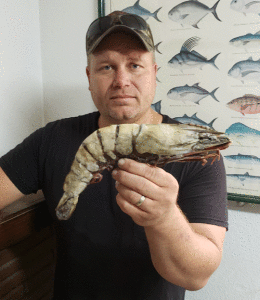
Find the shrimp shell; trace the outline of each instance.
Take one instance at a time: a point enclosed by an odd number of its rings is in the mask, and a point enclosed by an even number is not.
[[[151,124],[127,124],[113,125],[99,129],[87,137],[80,146],[77,152],[70,171],[66,177],[63,187],[64,193],[58,204],[56,211],[57,218],[60,220],[68,220],[75,209],[78,201],[79,194],[90,184],[99,182],[102,178],[101,172],[106,169],[110,171],[117,167],[117,163],[120,158],[129,158],[144,163],[161,167],[168,163],[177,161],[181,162],[194,161],[198,160],[205,164],[208,158],[213,158],[212,163],[220,154],[219,150],[225,149],[230,145],[231,141],[222,133],[206,127],[188,124],[166,124],[162,123],[157,125]]]

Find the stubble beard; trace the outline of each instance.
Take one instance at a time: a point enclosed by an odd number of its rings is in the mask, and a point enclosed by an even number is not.
[[[122,122],[125,121],[125,122],[133,120],[132,123],[140,114],[140,109],[124,109],[124,111],[120,112],[113,110],[109,110],[108,112],[108,116],[112,119],[118,122]]]

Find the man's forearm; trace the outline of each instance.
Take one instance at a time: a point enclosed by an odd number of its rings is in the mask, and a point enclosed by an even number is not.
[[[1,167],[0,168],[0,210],[2,209],[13,202],[24,196],[16,187],[7,176]]]
[[[207,237],[196,232],[180,210],[178,206],[175,206],[172,213],[167,215],[163,222],[154,226],[149,227],[145,227],[145,230],[150,249],[151,256],[154,266],[160,275],[170,282],[183,287],[189,290],[197,290],[204,287],[212,273],[216,270],[220,263],[222,254],[222,247],[218,247],[214,242]]]

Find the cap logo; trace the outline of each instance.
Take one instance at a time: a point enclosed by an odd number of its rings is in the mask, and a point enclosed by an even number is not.
[[[126,13],[119,11],[115,11],[110,14],[109,15],[111,18],[111,23],[114,25],[118,24],[122,24],[122,21],[120,20],[120,16],[127,14]]]

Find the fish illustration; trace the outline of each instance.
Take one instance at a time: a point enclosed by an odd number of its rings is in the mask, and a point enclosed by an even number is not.
[[[233,65],[231,69],[228,71],[228,75],[234,78],[241,80],[242,84],[245,81],[255,81],[260,83],[260,59],[254,62],[251,56],[248,60],[240,61]]]
[[[237,135],[244,135],[242,136],[248,135],[254,138],[258,136],[259,139],[260,137],[260,131],[257,130],[249,127],[245,125],[240,122],[238,122],[233,124],[224,132],[228,135],[236,134]]]
[[[203,66],[207,65],[211,65],[218,69],[218,68],[215,64],[216,59],[220,53],[219,53],[209,60],[208,60],[203,56],[197,52],[191,49],[193,48],[197,45],[200,38],[196,37],[192,37],[187,40],[186,40],[182,46],[180,53],[179,53],[172,58],[168,63],[169,67],[177,68],[181,70],[193,68],[198,68],[202,69]]]
[[[249,127],[239,122],[232,124],[225,132],[226,135],[232,140],[233,146],[242,146],[253,145],[260,146],[260,131],[257,130]]]
[[[260,184],[260,176],[250,176],[248,172],[244,173],[246,174],[227,174],[227,178],[231,178],[236,181],[240,182],[243,186],[248,185],[256,184]]]
[[[185,124],[191,124],[200,125],[212,128],[213,129],[214,129],[213,126],[214,121],[218,118],[213,119],[210,123],[207,123],[200,119],[195,115],[198,113],[196,113],[189,117],[185,114],[181,117],[176,117],[174,118],[175,120]]]
[[[137,0],[135,4],[132,6],[126,8],[121,11],[126,12],[131,14],[135,14],[140,16],[145,20],[146,20],[150,17],[154,17],[157,21],[161,22],[158,17],[157,15],[160,10],[163,7],[161,7],[158,9],[153,13],[152,13],[148,10],[140,6],[139,2],[141,1],[139,0]]]
[[[232,0],[231,5],[230,3],[230,8],[234,10],[243,13],[245,16],[247,13],[251,13],[260,15],[260,2],[256,0]]]
[[[159,101],[151,105],[152,109],[159,113],[161,113],[161,104],[162,100]]]
[[[163,54],[159,51],[158,46],[163,42],[160,42],[155,45],[155,49],[158,53]]]
[[[230,40],[230,44],[236,47],[259,47],[260,45],[260,31],[259,31],[254,34],[249,33],[245,35],[236,37]]]
[[[191,86],[187,85],[173,88],[167,93],[168,98],[175,100],[190,101],[199,104],[199,101],[206,97],[210,95],[215,101],[219,102],[219,101],[215,96],[215,92],[216,92],[218,88],[215,89],[210,93],[206,90],[200,87],[198,82],[195,84]]]
[[[231,109],[236,111],[241,112],[242,115],[249,114],[255,114],[260,113],[260,97],[258,96],[253,95],[249,94],[247,94],[242,97],[237,98],[227,103],[227,106]]]
[[[210,8],[203,4],[197,0],[193,0],[189,1],[186,1],[181,3],[174,7],[169,11],[168,16],[172,21],[180,23],[182,25],[187,24],[199,29],[198,24],[204,17],[210,13],[212,13],[217,20],[221,21],[218,16],[216,12],[216,8],[220,0],[218,0],[212,8]]]
[[[224,156],[226,160],[237,163],[242,164],[248,165],[253,164],[251,165],[256,165],[260,166],[260,158],[256,157],[258,156],[250,155],[246,155],[238,153],[237,155],[228,155]]]

